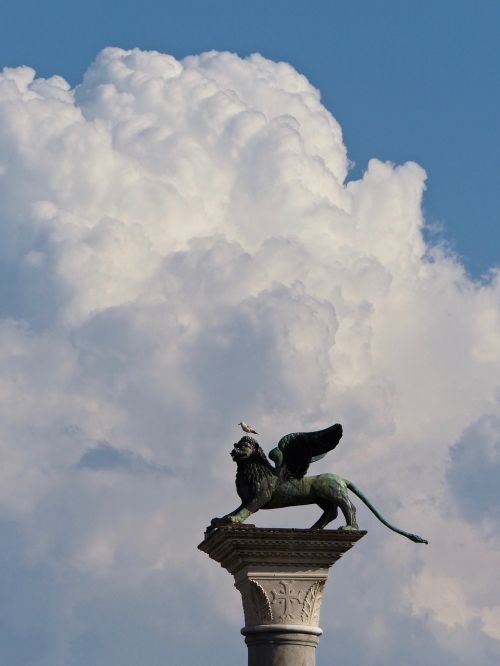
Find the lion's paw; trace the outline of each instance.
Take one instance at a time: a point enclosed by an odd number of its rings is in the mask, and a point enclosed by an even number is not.
[[[229,524],[233,524],[241,522],[237,517],[229,515],[218,518],[213,518],[211,521],[211,526],[214,527],[220,525]]]
[[[224,523],[225,522],[224,518],[222,518],[214,517],[211,521],[211,526],[214,527]]]

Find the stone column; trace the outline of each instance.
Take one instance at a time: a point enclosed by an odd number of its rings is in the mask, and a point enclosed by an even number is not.
[[[322,631],[319,626],[320,610],[323,592],[330,567],[367,532],[360,531],[260,528],[250,525],[226,525],[207,529],[205,539],[198,547],[234,576],[236,588],[241,592],[246,626],[241,630],[248,648],[248,666],[315,666],[315,651]]]

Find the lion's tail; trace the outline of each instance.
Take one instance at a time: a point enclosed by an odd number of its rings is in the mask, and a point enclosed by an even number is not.
[[[406,532],[397,528],[389,523],[385,519],[372,504],[359,488],[349,481],[345,480],[348,489],[352,491],[374,514],[383,524],[391,530],[406,537],[414,542],[428,544],[427,540],[417,535]]]

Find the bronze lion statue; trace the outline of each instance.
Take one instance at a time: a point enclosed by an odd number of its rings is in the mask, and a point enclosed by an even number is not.
[[[211,522],[213,528],[220,524],[242,523],[252,514],[261,509],[273,509],[297,505],[317,504],[323,512],[319,519],[313,524],[311,529],[322,529],[337,517],[339,507],[347,524],[339,529],[357,531],[356,510],[348,495],[348,489],[359,497],[383,524],[393,531],[398,533],[417,543],[429,543],[424,538],[399,529],[387,522],[358,487],[349,481],[334,474],[327,473],[314,476],[305,476],[309,464],[325,456],[327,452],[336,447],[342,436],[342,425],[336,424],[323,430],[309,433],[292,433],[282,438],[275,449],[270,452],[269,456],[274,463],[273,466],[256,440],[249,436],[243,436],[235,445],[230,455],[237,464],[236,487],[241,503],[239,507],[221,518],[213,518]]]

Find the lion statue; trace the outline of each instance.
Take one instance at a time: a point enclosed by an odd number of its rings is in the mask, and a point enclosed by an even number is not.
[[[275,449],[270,452],[269,457],[274,462],[273,466],[256,440],[249,436],[244,436],[234,445],[231,456],[237,465],[236,488],[242,504],[233,511],[221,518],[214,518],[211,522],[211,526],[230,523],[242,523],[252,514],[261,509],[273,509],[296,505],[317,504],[323,512],[319,519],[313,524],[311,529],[322,529],[337,517],[339,507],[343,514],[347,524],[339,529],[357,531],[356,510],[348,495],[348,489],[359,497],[383,524],[393,531],[417,543],[429,543],[424,538],[399,529],[387,522],[358,487],[349,481],[334,474],[327,473],[314,476],[305,476],[310,463],[324,457],[326,453],[336,447],[342,436],[342,425],[336,424],[323,430],[309,433],[292,433],[282,438]]]

